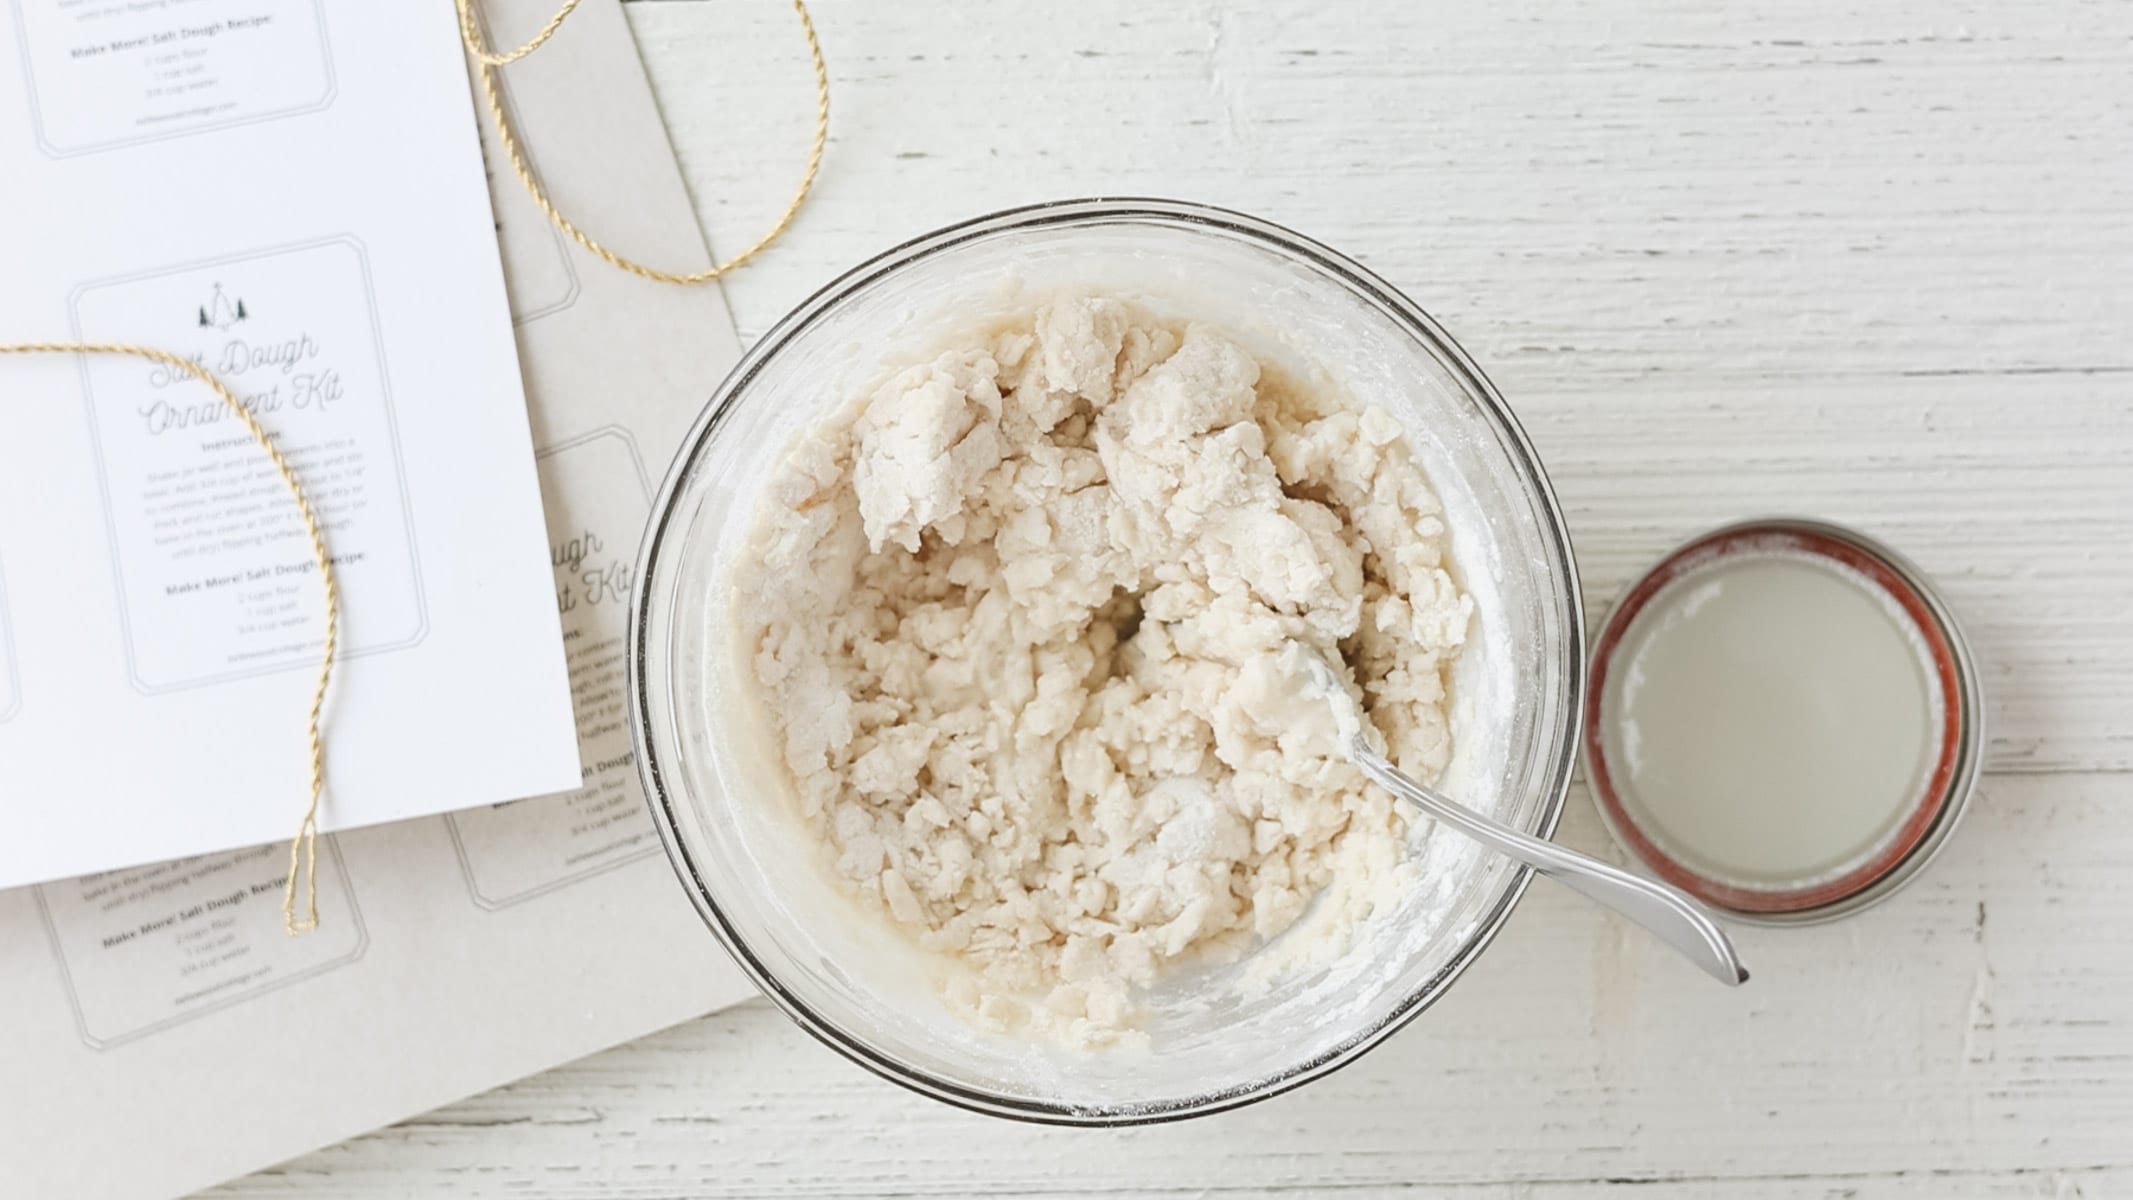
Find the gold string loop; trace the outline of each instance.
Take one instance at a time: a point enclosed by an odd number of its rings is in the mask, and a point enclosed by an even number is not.
[[[153,347],[123,343],[0,343],[0,354],[111,354],[139,357],[188,374],[210,388],[236,416],[271,461],[294,500],[306,530],[322,586],[325,609],[325,635],[318,674],[307,716],[310,780],[307,808],[289,848],[289,868],[283,895],[283,914],[286,933],[293,937],[318,928],[316,860],[317,820],[323,791],[325,763],[321,722],[337,646],[339,615],[338,585],[321,524],[290,463],[258,420],[227,385],[196,362]],[[298,914],[297,893],[300,861],[303,868],[305,899],[303,915]]]
[[[551,201],[526,161],[518,136],[502,104],[498,82],[498,68],[530,54],[551,38],[573,11],[580,0],[567,0],[532,39],[506,54],[493,51],[481,34],[472,7],[474,0],[456,0],[464,46],[477,65],[489,116],[517,178],[534,202],[556,228],[603,261],[639,277],[668,284],[691,285],[713,281],[754,258],[788,229],[814,185],[826,145],[829,116],[829,88],[827,70],[815,27],[804,0],[791,0],[806,39],[817,91],[816,119],[809,154],[799,185],[782,213],[756,242],[725,261],[698,272],[674,273],[647,266],[612,250],[577,227]]]
[[[474,19],[470,3],[462,3],[458,5],[462,37],[469,51],[481,65],[490,67],[507,65],[525,57],[541,47],[557,32],[579,4],[581,0],[567,0],[532,38],[522,45],[508,52],[497,52],[487,46]]]

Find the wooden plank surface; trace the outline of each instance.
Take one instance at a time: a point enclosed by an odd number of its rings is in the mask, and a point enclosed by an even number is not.
[[[2133,8],[2117,0],[1692,3],[1175,4],[816,0],[837,106],[823,184],[784,242],[728,285],[745,338],[846,266],[924,228],[1005,205],[1082,194],[1167,194],[1233,205],[1290,225],[1362,258],[1437,314],[1491,372],[1528,425],[1568,508],[1594,618],[1629,577],[1678,539],[1721,520],[1772,510],[1825,515],[1881,533],[1938,577],[1978,645],[1991,700],[1990,770],[1971,818],[1927,877],[1880,909],[1823,929],[1742,932],[1755,983],[1723,994],[1569,896],[1538,886],[1497,944],[1435,1011],[1347,1071],[1267,1105],[1180,1126],[1099,1133],[1023,1128],[964,1115],[895,1090],[815,1045],[760,1003],[697,1022],[227,1186],[217,1197],[523,1196],[581,1200],[674,1196],[1261,1196],[1320,1193],[1574,1200],[1637,1183],[1640,1198],[2133,1196],[2133,631]],[[809,96],[792,16],[771,0],[641,0],[629,12],[713,243],[742,245],[782,203],[805,142]],[[1572,797],[1562,839],[1612,854],[1581,791]]]

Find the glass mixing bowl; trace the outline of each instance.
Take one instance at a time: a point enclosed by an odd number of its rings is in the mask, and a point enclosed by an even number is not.
[[[1401,419],[1447,511],[1454,571],[1476,602],[1476,621],[1452,682],[1455,757],[1442,786],[1462,802],[1545,838],[1557,823],[1578,746],[1584,631],[1571,547],[1555,497],[1531,446],[1492,384],[1428,315],[1357,263],[1286,229],[1237,213],[1166,200],[1082,200],[1011,210],[933,232],[870,260],[818,292],[766,333],[723,382],[688,436],[662,487],[640,557],[632,614],[629,687],[640,772],[672,862],[701,915],[762,991],[812,1034],[878,1074],[944,1101],[999,1115],[1064,1124],[1124,1124],[1210,1113],[1276,1094],[1348,1063],[1429,1006],[1488,945],[1525,889],[1528,871],[1419,819],[1407,846],[1423,880],[1395,911],[1372,917],[1338,957],[1276,971],[1255,960],[1179,973],[1146,996],[1146,1046],[1083,1051],[978,1029],[938,998],[937,962],[830,884],[781,778],[782,764],[741,714],[733,622],[729,569],[745,546],[767,479],[795,438],[878,379],[891,359],[929,350],[987,313],[1070,287],[1137,298],[1165,316],[1209,321],[1302,377],[1323,379]]]

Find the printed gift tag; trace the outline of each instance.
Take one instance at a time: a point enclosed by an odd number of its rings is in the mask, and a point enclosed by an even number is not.
[[[158,343],[187,354],[233,389],[299,473],[327,536],[344,599],[343,656],[410,645],[424,633],[423,601],[391,399],[362,247],[352,239],[336,239],[83,286],[72,298],[78,334],[93,341],[113,330],[159,329]],[[127,653],[134,684],[149,693],[317,662],[324,622],[310,543],[278,473],[227,404],[188,374],[130,358],[98,356],[83,361],[124,612]]]
[[[318,109],[332,103],[335,85],[324,12],[319,0],[260,4],[247,11],[217,11],[215,7],[116,0],[13,0],[39,144],[48,155],[62,157]]]

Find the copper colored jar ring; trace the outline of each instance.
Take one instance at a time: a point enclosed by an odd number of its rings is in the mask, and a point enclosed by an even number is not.
[[[1983,742],[1982,704],[1975,662],[1951,612],[1920,570],[1887,547],[1855,531],[1824,522],[1791,518],[1767,518],[1721,527],[1682,544],[1631,585],[1615,605],[1597,637],[1585,696],[1582,746],[1586,775],[1596,806],[1614,838],[1657,876],[1742,921],[1775,924],[1814,923],[1850,914],[1884,899],[1914,877],[1938,852],[1966,809],[1978,772]],[[1807,555],[1830,561],[1863,577],[1890,597],[1917,635],[1941,696],[1937,751],[1918,798],[1897,829],[1870,858],[1833,879],[1819,879],[1796,887],[1750,888],[1701,873],[1659,845],[1624,806],[1605,751],[1602,708],[1615,653],[1638,616],[1673,582],[1722,558],[1772,553]]]

